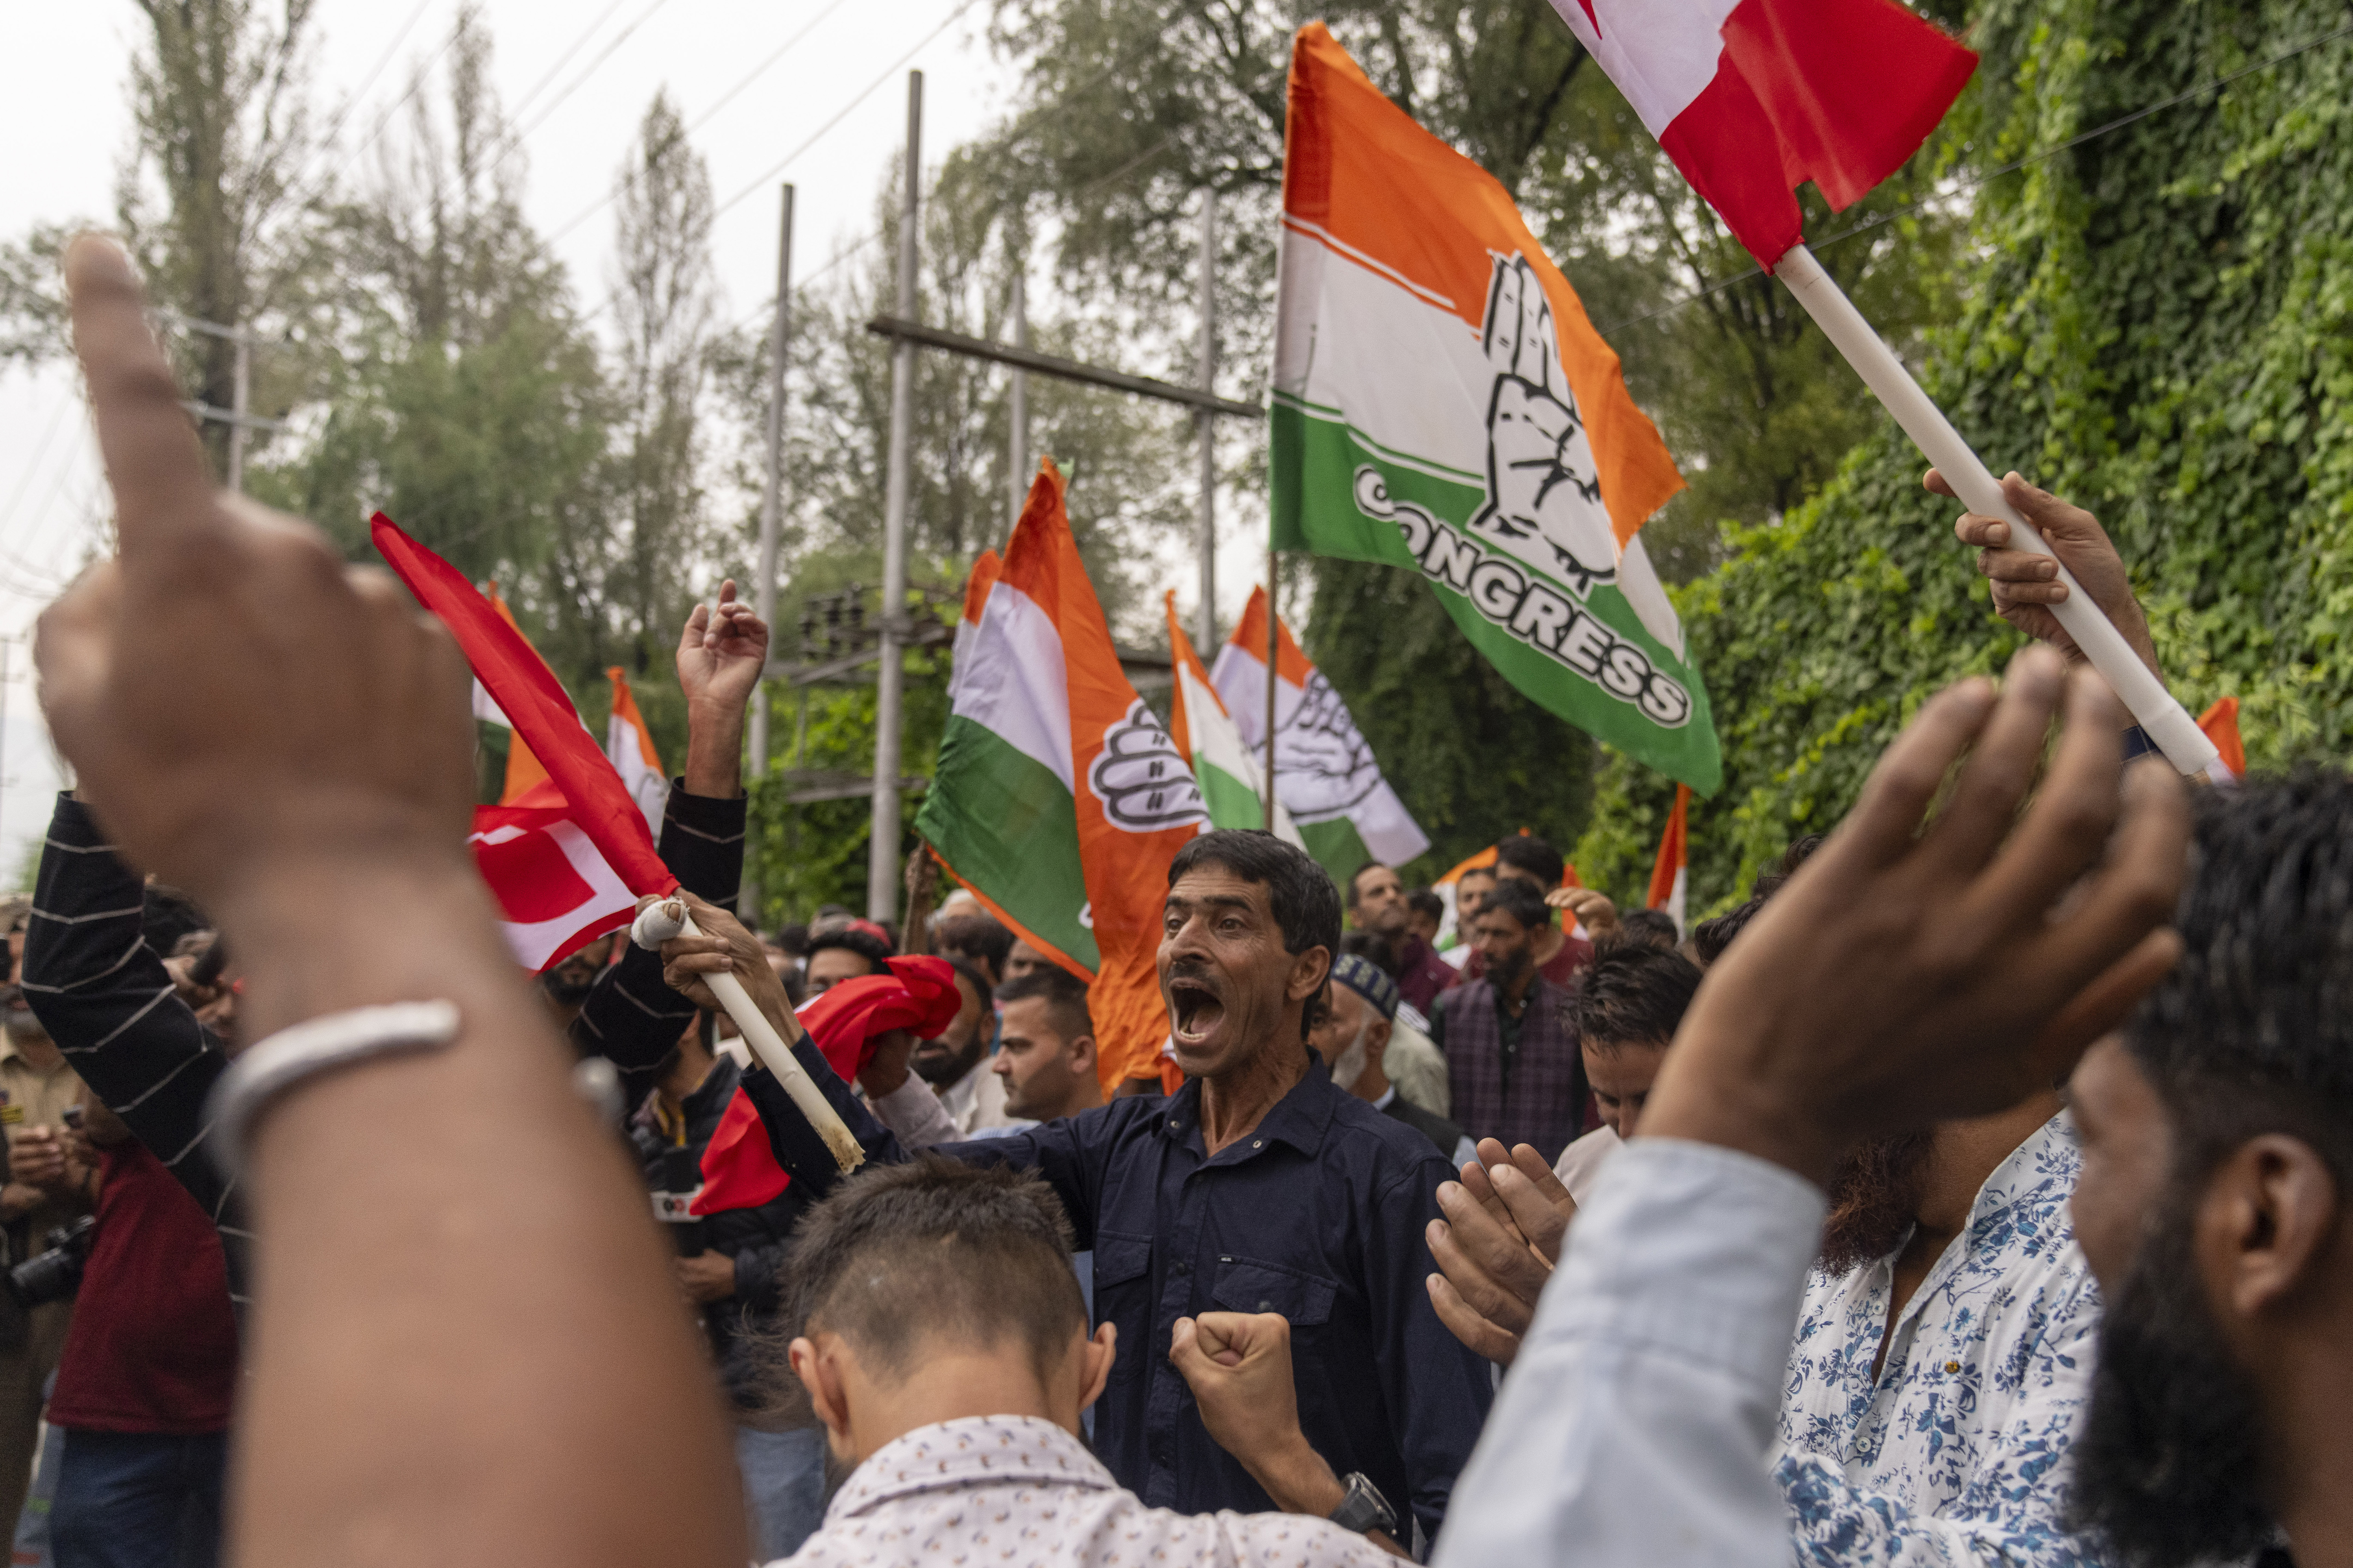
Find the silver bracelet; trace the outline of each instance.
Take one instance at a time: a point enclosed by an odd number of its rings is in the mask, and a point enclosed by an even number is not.
[[[289,1089],[319,1074],[386,1056],[441,1049],[454,1042],[460,1021],[459,1007],[449,1001],[438,1000],[366,1006],[316,1016],[277,1032],[240,1054],[214,1086],[207,1106],[214,1161],[231,1183],[240,1178],[251,1124],[267,1104]]]

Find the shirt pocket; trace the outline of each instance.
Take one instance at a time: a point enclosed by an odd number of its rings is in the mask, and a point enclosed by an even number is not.
[[[1120,1331],[1119,1352],[1114,1359],[1109,1381],[1124,1387],[1136,1381],[1148,1357],[1138,1348],[1148,1342],[1151,1323],[1150,1273],[1153,1242],[1150,1237],[1097,1230],[1092,1256],[1092,1305],[1095,1322],[1115,1322]]]
[[[1275,1312],[1284,1317],[1294,1329],[1317,1327],[1329,1322],[1337,1288],[1334,1280],[1297,1269],[1237,1256],[1220,1256],[1211,1298],[1220,1309],[1247,1313]]]

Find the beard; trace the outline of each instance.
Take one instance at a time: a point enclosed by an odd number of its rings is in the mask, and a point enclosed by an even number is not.
[[[927,1053],[919,1046],[911,1058],[910,1067],[918,1077],[936,1089],[953,1085],[964,1078],[979,1060],[983,1041],[976,1030],[974,1037],[960,1050]]]
[[[1825,1223],[1819,1262],[1827,1271],[1839,1274],[1896,1249],[1913,1227],[1925,1187],[1934,1135],[1932,1128],[1861,1143],[1847,1152],[1834,1173],[1829,1189],[1830,1209]]]
[[[1368,1017],[1360,1026],[1349,1043],[1340,1053],[1331,1067],[1330,1075],[1334,1083],[1344,1091],[1353,1093],[1355,1086],[1365,1071],[1367,1055],[1366,1041],[1371,1021]]]
[[[2191,1255],[2191,1197],[2181,1190],[2169,1195],[2103,1321],[2088,1415],[2073,1449],[2076,1468],[2070,1508],[2070,1527],[2096,1534],[2133,1568],[2182,1568],[2192,1563],[2244,1559],[2273,1540],[2276,1523],[2260,1498],[2262,1420],[2256,1390],[2230,1357],[2208,1310]]]

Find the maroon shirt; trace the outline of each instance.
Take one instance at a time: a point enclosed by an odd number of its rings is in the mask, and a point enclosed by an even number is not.
[[[142,1144],[132,1142],[101,1152],[101,1182],[93,1242],[47,1411],[49,1423],[68,1429],[194,1436],[223,1431],[228,1426],[239,1352],[221,1242],[214,1226],[179,1182]]]
[[[1401,969],[1397,981],[1404,999],[1426,1016],[1439,994],[1460,982],[1461,975],[1422,938],[1408,934],[1399,943],[1398,953]]]
[[[1593,953],[1592,943],[1571,934],[1564,933],[1562,945],[1550,961],[1539,966],[1538,974],[1554,986],[1569,989],[1577,973],[1590,963]],[[1464,982],[1483,978],[1485,972],[1483,954],[1474,948],[1470,954],[1461,973]]]

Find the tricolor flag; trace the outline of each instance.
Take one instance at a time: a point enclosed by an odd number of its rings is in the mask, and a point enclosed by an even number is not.
[[[1205,668],[1177,617],[1173,590],[1164,596],[1171,647],[1174,689],[1169,730],[1178,753],[1189,759],[1212,825],[1221,828],[1260,828],[1265,826],[1264,778],[1234,719]],[[1306,847],[1290,813],[1278,799],[1274,831],[1288,842]],[[1360,854],[1345,872],[1334,873],[1340,881],[1365,860]]]
[[[1612,352],[1496,180],[1419,127],[1380,92],[1316,22],[1299,31],[1290,77],[1271,447],[1271,506],[1275,546],[1412,569],[1432,587],[1460,629],[1520,691],[1588,733],[1706,793],[1718,787],[1722,770],[1705,692],[1685,656],[1681,626],[1640,542],[1639,528],[1683,483],[1655,428],[1631,400]]]
[[[612,687],[612,703],[605,752],[626,788],[644,814],[650,831],[658,842],[669,788],[669,776],[662,764],[622,668],[616,665],[606,671]]]
[[[1306,658],[1280,617],[1276,618],[1275,773],[1277,798],[1297,827],[1300,842],[1343,889],[1368,859],[1400,866],[1427,851],[1430,842],[1388,782],[1337,690]],[[1268,629],[1267,591],[1257,587],[1228,643],[1219,650],[1210,679],[1243,742],[1258,758],[1264,755]]]
[[[1061,477],[1050,462],[1042,466],[977,619],[965,634],[938,768],[915,826],[951,873],[1033,945],[1094,981],[1088,999],[1099,1042],[1099,1072],[1107,1089],[1129,1077],[1157,1077],[1160,1048],[1169,1034],[1155,967],[1168,864],[1180,846],[1208,826],[1208,814],[1189,767],[1124,673],[1066,519]]]
[[[481,872],[501,908],[505,934],[517,962],[538,973],[595,937],[629,923],[638,896],[670,894],[678,885],[656,853],[645,819],[585,727],[563,688],[511,620],[458,572],[377,512],[370,522],[375,545],[423,605],[447,625],[491,700],[513,725],[516,742],[545,763],[545,776],[520,804],[478,807],[470,842]]]
[[[1577,38],[1617,85],[1665,152],[1758,263],[1768,270],[1802,236],[1794,186],[1810,179],[1834,210],[1844,210],[1904,163],[1934,129],[1973,71],[1977,56],[1893,0],[1552,0]]]
[[[1673,805],[1659,847],[1648,892],[1647,907],[1664,910],[1671,916],[1679,933],[1685,930],[1687,879],[1687,847],[1686,834],[1687,806],[1691,793],[1688,786],[1678,783]]]
[[[2232,785],[2242,780],[2246,771],[2245,754],[2238,722],[2239,700],[2234,696],[2225,696],[2215,702],[2198,719],[2198,726],[2216,746],[2219,756],[2207,764],[2207,777],[2217,784]]]

